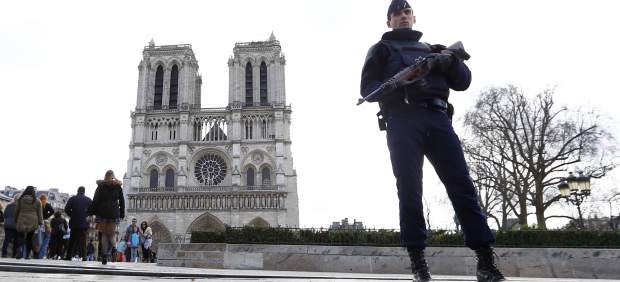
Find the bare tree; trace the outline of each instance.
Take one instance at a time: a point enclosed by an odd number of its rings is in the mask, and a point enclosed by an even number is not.
[[[472,136],[466,140],[465,149],[477,184],[491,185],[493,190],[500,191],[495,198],[500,199],[505,206],[518,217],[520,224],[527,225],[528,208],[533,207],[539,229],[546,229],[546,220],[545,211],[560,199],[556,187],[566,175],[566,171],[578,165],[582,166],[587,174],[599,179],[616,166],[610,160],[608,152],[613,152],[613,137],[598,124],[598,116],[592,112],[568,111],[566,107],[556,107],[553,97],[555,89],[547,89],[530,100],[515,86],[509,85],[505,87],[493,88],[481,93],[474,108],[466,114],[465,125]]]

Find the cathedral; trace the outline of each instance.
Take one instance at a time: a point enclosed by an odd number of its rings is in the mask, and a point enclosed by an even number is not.
[[[156,242],[185,242],[193,231],[219,231],[227,226],[286,227],[299,227],[299,219],[296,177],[291,150],[290,126],[291,122],[291,106],[286,104],[285,79],[285,58],[273,33],[267,41],[236,43],[228,61],[229,73],[228,105],[220,108],[202,108],[201,76],[198,71],[199,67],[191,45],[157,45],[152,41],[143,50],[143,57],[138,67],[139,75],[136,109],[131,113],[132,132],[127,172],[124,177],[127,217],[147,221],[152,228]]]

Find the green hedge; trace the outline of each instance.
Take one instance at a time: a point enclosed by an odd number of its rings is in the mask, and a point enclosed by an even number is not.
[[[191,243],[270,244],[334,245],[387,246],[400,246],[399,232],[390,230],[341,230],[307,229],[267,228],[255,228],[251,227],[235,228],[228,227],[224,232],[193,232]],[[499,247],[572,247],[595,248],[620,248],[620,232],[578,231],[510,231],[496,233],[497,241],[495,245]],[[439,230],[437,231],[429,231],[427,241],[429,246],[464,246],[462,234],[448,231]]]

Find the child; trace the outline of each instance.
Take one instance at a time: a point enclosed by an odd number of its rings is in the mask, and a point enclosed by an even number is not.
[[[125,261],[124,258],[124,253],[126,248],[126,244],[124,240],[119,240],[118,244],[117,242],[116,251],[117,251],[119,255],[119,260],[117,260],[121,262]]]

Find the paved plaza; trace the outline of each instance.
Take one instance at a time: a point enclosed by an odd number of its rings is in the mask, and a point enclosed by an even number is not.
[[[348,273],[306,272],[280,271],[246,270],[214,269],[164,267],[153,264],[135,263],[110,263],[104,266],[97,262],[33,260],[0,259],[0,281],[20,282],[25,281],[44,281],[48,282],[59,281],[204,281],[208,280],[229,281],[411,281],[411,275]],[[552,278],[548,279],[532,278],[509,278],[509,281],[519,281],[524,282],[535,281],[578,282],[576,281],[591,282],[620,281],[619,280],[568,279]],[[475,281],[475,277],[457,276],[433,276],[437,282],[449,281]]]

